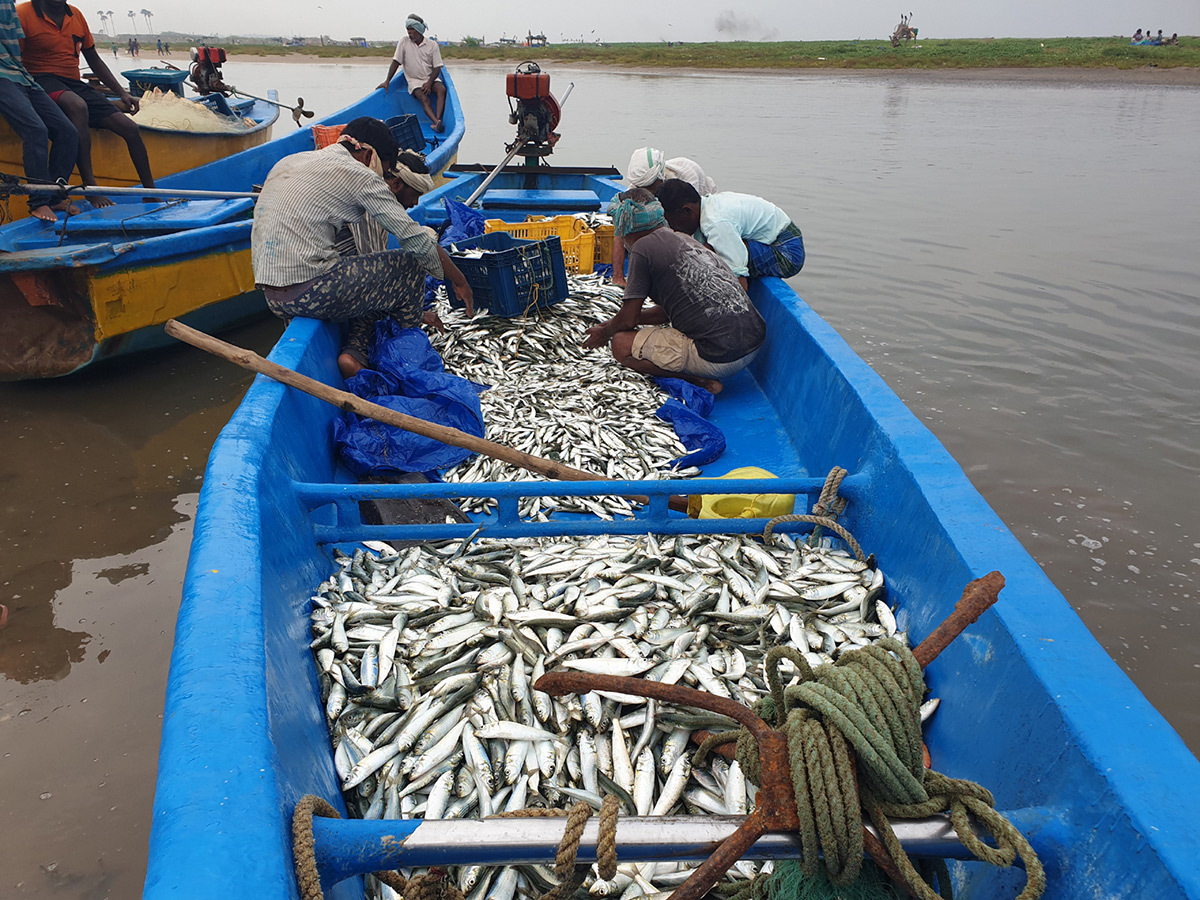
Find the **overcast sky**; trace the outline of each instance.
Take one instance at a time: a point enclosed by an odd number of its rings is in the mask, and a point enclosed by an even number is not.
[[[360,35],[372,39],[396,39],[408,12],[420,13],[440,40],[456,41],[467,35],[494,41],[500,37],[542,32],[551,40],[663,41],[876,39],[889,35],[902,12],[911,12],[922,37],[1043,37],[1130,34],[1138,28],[1190,35],[1200,34],[1200,0],[1143,0],[1137,3],[1106,0],[943,0],[903,7],[881,0],[690,0],[674,3],[616,0],[598,4],[568,0],[523,0],[513,3],[479,0],[431,3],[407,0],[402,4],[335,0],[214,0],[150,0],[153,30],[211,34],[328,35],[338,40]],[[74,0],[97,33],[104,29],[93,8]],[[114,15],[118,32],[132,33],[132,23],[124,8]],[[145,34],[145,18],[137,16],[137,29]]]

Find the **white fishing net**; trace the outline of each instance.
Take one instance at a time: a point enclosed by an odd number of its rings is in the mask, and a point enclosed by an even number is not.
[[[157,88],[144,94],[140,99],[140,110],[135,118],[139,125],[172,130],[200,133],[240,133],[256,123],[247,119],[231,119],[218,114],[202,104],[180,97],[172,92],[164,92]]]

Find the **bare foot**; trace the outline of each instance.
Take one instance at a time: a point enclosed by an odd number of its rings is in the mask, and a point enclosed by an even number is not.
[[[364,368],[363,364],[350,353],[343,352],[338,357],[337,361],[338,367],[344,379],[349,379]]]
[[[719,394],[723,389],[723,383],[717,379],[700,378],[696,378],[693,383],[715,395]]]
[[[87,198],[93,207],[97,209],[109,207],[115,205],[114,202],[110,198],[98,195],[89,195]]]
[[[69,200],[65,199],[52,205],[50,208],[55,211],[61,211],[66,213],[68,217],[77,215],[81,212],[81,208]]]
[[[30,215],[44,222],[53,223],[58,220],[50,206],[44,204],[31,210]]]
[[[436,132],[440,133],[444,130],[444,126],[441,120],[434,120],[432,124],[432,129]]]

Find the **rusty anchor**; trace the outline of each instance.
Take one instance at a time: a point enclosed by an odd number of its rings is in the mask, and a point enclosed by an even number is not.
[[[761,836],[769,832],[795,833],[799,827],[785,733],[771,727],[747,707],[732,700],[682,686],[609,675],[557,671],[544,674],[533,687],[553,696],[599,690],[634,695],[678,705],[703,709],[723,715],[746,727],[757,741],[762,777],[755,809],[732,835],[719,844],[708,858],[671,894],[671,900],[701,900]],[[1001,573],[994,571],[969,583],[949,616],[913,651],[920,666],[926,668],[952,641],[996,602],[1005,582]],[[883,844],[864,826],[864,846],[869,856],[896,882],[902,884],[898,869]],[[701,741],[706,734],[699,732],[694,738]]]

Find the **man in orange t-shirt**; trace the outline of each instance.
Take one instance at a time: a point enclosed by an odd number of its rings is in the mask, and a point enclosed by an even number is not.
[[[83,183],[88,186],[97,185],[91,163],[89,126],[110,130],[124,139],[139,178],[145,187],[154,187],[147,151],[136,123],[90,85],[80,79],[79,57],[81,53],[94,74],[115,93],[132,113],[137,114],[139,103],[111,72],[101,58],[85,19],[78,9],[63,0],[32,0],[18,5],[17,11],[25,37],[21,43],[23,63],[39,84],[58,104],[79,132],[78,166]],[[98,207],[111,205],[112,201],[100,196],[90,196],[91,205]]]

